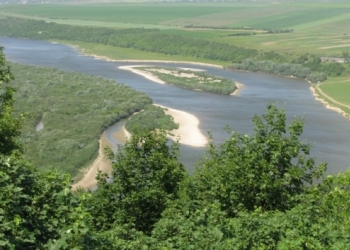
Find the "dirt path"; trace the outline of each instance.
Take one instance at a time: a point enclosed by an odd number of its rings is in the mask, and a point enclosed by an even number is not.
[[[318,84],[314,85],[311,85],[310,90],[312,91],[313,95],[317,101],[320,101],[326,108],[334,111],[342,115],[350,120],[350,118],[349,114],[348,114],[341,109],[342,108],[332,106],[324,99],[325,98],[326,98],[335,103],[341,106],[345,107],[350,108],[350,106],[339,102],[329,96],[322,91],[318,86],[322,84]],[[316,90],[322,95],[322,97],[320,97]]]
[[[328,99],[334,103],[338,104],[339,105],[350,109],[350,105],[347,105],[340,102],[331,97],[325,93],[324,93],[320,87],[320,86],[324,84],[325,83],[322,83],[315,85],[315,87],[319,93],[327,99]],[[345,80],[344,82],[346,82]]]

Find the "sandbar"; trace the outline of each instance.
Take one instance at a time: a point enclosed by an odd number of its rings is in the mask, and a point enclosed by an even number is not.
[[[148,79],[157,83],[164,84],[166,83],[151,73],[144,71],[136,69],[138,67],[150,67],[152,66],[142,65],[131,65],[129,66],[120,66],[119,69],[128,70],[134,73],[142,76]]]
[[[175,123],[179,124],[179,128],[175,130],[170,131],[171,135],[168,132],[168,138],[169,138],[175,141],[178,140],[180,144],[187,145],[193,147],[204,147],[208,144],[208,140],[202,132],[199,127],[200,122],[197,117],[189,113],[155,104],[153,104],[160,107],[165,108],[165,113],[173,117]],[[130,133],[125,129],[125,125],[113,135],[116,139],[123,143],[131,137]]]
[[[244,84],[239,82],[235,81],[236,87],[237,87],[235,91],[229,95],[231,95],[234,96],[239,94],[240,92],[245,86]]]
[[[160,107],[165,108],[165,113],[172,116],[174,118],[174,122],[179,124],[179,128],[175,130],[169,132],[174,135],[168,135],[171,139],[175,140],[179,139],[180,144],[188,145],[194,147],[204,147],[208,144],[208,140],[202,132],[199,127],[200,122],[197,117],[189,113],[155,104],[155,105]]]

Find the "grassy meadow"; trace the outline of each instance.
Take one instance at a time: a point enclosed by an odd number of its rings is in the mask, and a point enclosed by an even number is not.
[[[116,2],[112,3],[72,4],[42,4],[20,5],[0,5],[0,19],[8,16],[20,18],[42,20],[62,24],[78,26],[101,27],[117,29],[144,28],[154,28],[159,29],[161,34],[183,37],[187,39],[196,39],[232,45],[265,52],[274,51],[287,58],[295,59],[304,54],[313,54],[319,56],[341,57],[343,52],[350,51],[350,4],[345,1],[331,1],[325,2],[317,1],[277,2],[233,2],[229,3],[165,2]],[[123,48],[83,41],[69,41],[70,44],[78,45],[85,53],[103,56],[118,60],[164,60],[201,62],[217,64],[227,66],[230,62],[180,55],[174,55],[140,50],[133,48]],[[341,94],[349,92],[346,84],[333,84],[338,80],[331,78],[320,87],[326,94],[345,104],[349,100]],[[266,29],[276,30],[283,29],[292,29],[294,32],[271,34],[266,34]],[[339,80],[350,80],[350,74],[347,65],[347,70],[339,76]]]

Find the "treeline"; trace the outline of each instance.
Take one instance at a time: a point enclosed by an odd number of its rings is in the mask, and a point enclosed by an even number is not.
[[[1,19],[0,26],[0,34],[6,36],[22,37],[43,40],[58,39],[72,41],[81,41],[97,43],[126,48],[132,48],[144,51],[154,52],[172,55],[178,55],[216,60],[239,62],[246,58],[252,58],[258,55],[258,51],[253,49],[247,49],[238,47],[231,45],[197,39],[185,38],[181,36],[177,36],[165,34],[161,34],[159,30],[155,29],[126,29],[118,30],[106,28],[79,27],[68,25],[64,25],[35,20],[29,20],[13,18]]]
[[[26,121],[22,130],[21,140],[24,146],[26,154],[39,168],[51,167],[63,170],[73,175],[77,173],[80,168],[85,166],[97,157],[98,147],[98,139],[106,128],[123,118],[143,109],[146,104],[150,104],[152,100],[144,94],[134,90],[127,86],[105,78],[70,72],[65,72],[55,69],[37,67],[10,63],[15,79],[12,84],[17,90],[15,95],[17,100],[15,108],[18,112],[27,112],[32,115]],[[41,121],[45,127],[39,131],[35,131],[36,125]]]
[[[146,130],[152,130],[161,129],[169,131],[179,128],[179,125],[175,123],[173,117],[164,113],[164,108],[158,106],[150,105],[146,105],[143,110],[135,114],[130,117],[125,124],[125,128],[130,132],[136,129],[141,131]]]
[[[246,59],[241,63],[228,68],[240,70],[246,70],[255,72],[258,71],[275,74],[286,76],[299,77],[297,78],[306,79],[314,83],[323,81],[328,77],[324,72],[311,71],[309,67],[305,67],[299,64],[287,63],[277,63],[270,61],[254,61],[250,59]]]
[[[300,64],[311,69],[312,70],[318,70],[324,72],[329,76],[338,76],[342,74],[345,70],[346,68],[341,63],[333,62],[322,62],[320,57],[315,55],[303,54],[296,59],[295,62]]]
[[[286,33],[290,33],[294,31],[293,29],[277,29],[261,28],[245,27],[246,26],[239,27],[217,26],[199,25],[187,25],[183,27],[189,29],[193,28],[198,29],[211,29],[230,30],[251,30],[262,31],[260,30],[267,31],[261,34],[269,34]]]
[[[258,33],[234,33],[232,34],[222,35],[219,37],[224,37],[239,36],[248,36],[255,35]]]

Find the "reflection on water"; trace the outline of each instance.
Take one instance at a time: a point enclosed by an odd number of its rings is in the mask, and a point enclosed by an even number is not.
[[[180,63],[165,64],[161,63],[146,63],[149,64],[202,69],[211,74],[231,78],[246,85],[237,96],[225,96],[209,93],[186,90],[170,85],[160,85],[128,71],[118,69],[119,66],[126,65],[141,64],[139,63],[115,62],[107,62],[103,60],[98,60],[88,56],[82,56],[80,52],[73,48],[68,46],[48,42],[23,39],[5,38],[0,38],[0,45],[5,46],[5,54],[9,60],[20,63],[59,68],[64,70],[81,72],[115,79],[149,95],[155,103],[172,108],[186,111],[197,116],[201,122],[200,127],[204,133],[211,130],[215,141],[219,143],[224,141],[229,135],[222,130],[227,125],[237,132],[242,133],[252,134],[253,130],[251,119],[256,114],[262,114],[265,110],[267,104],[271,102],[278,102],[285,107],[289,122],[296,115],[305,117],[305,126],[303,138],[314,144],[311,154],[319,161],[329,162],[328,172],[335,173],[346,170],[350,165],[350,122],[340,115],[323,107],[321,103],[315,101],[309,89],[309,84],[304,81],[259,73],[234,72],[218,68]],[[192,173],[192,165],[197,161],[198,157],[204,155],[205,149],[201,148],[194,148],[181,146],[181,160]]]

